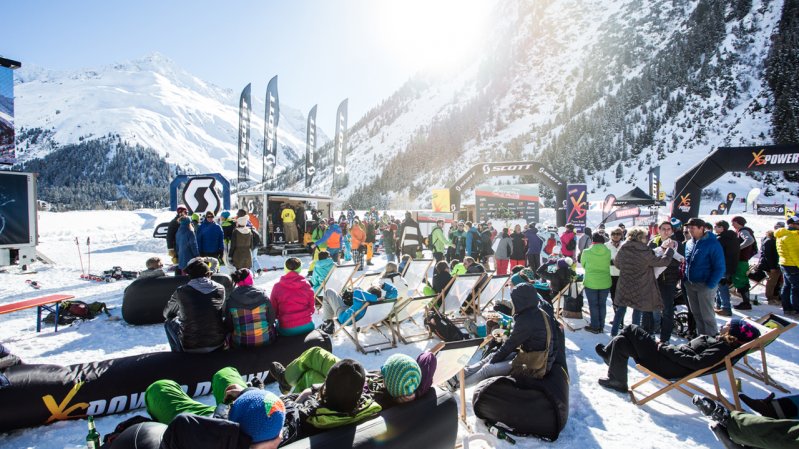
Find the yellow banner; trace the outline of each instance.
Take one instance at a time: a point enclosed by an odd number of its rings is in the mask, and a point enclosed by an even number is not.
[[[449,189],[432,189],[432,208],[433,212],[450,212],[450,200]]]

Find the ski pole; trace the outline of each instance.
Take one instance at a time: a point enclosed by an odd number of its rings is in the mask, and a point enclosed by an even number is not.
[[[85,273],[82,261],[82,256],[80,250],[78,237],[75,237],[75,241],[77,248],[80,262],[81,270],[82,274],[86,274]]]
[[[88,260],[87,265],[88,263],[88,268],[87,268],[89,275],[91,272],[91,267],[90,262],[91,256],[90,241],[90,237],[87,237],[87,243],[86,241],[87,246],[88,256],[87,255]]]

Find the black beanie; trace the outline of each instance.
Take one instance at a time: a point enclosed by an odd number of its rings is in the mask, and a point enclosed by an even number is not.
[[[189,277],[191,279],[206,277],[211,274],[211,270],[205,258],[199,257],[193,259],[189,261],[184,271]]]
[[[351,359],[345,359],[338,362],[331,367],[327,375],[324,385],[324,402],[326,406],[332,410],[345,413],[349,413],[355,410],[361,397],[365,383],[365,373],[364,369],[360,363]]]

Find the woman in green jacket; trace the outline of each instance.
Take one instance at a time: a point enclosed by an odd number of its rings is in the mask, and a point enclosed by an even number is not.
[[[611,257],[610,250],[604,245],[605,241],[604,236],[595,232],[592,237],[592,245],[581,253],[580,260],[585,271],[584,280],[585,293],[589,306],[591,324],[584,329],[595,334],[602,333],[606,315],[606,302],[611,284],[610,267]]]

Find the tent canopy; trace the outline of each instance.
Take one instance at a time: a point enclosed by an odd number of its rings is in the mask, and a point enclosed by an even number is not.
[[[624,194],[616,198],[614,206],[656,206],[661,205],[664,203],[653,198],[641,189],[637,187]]]

